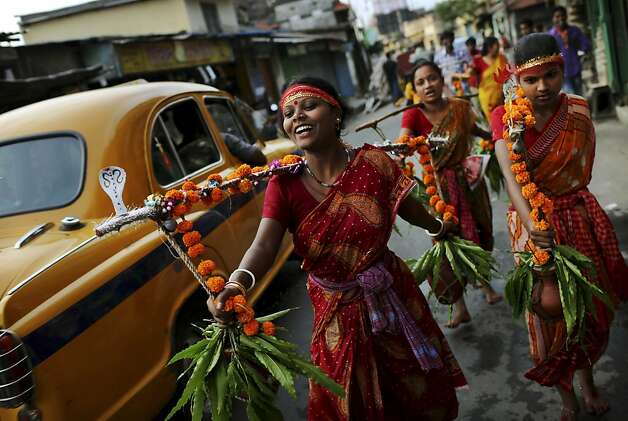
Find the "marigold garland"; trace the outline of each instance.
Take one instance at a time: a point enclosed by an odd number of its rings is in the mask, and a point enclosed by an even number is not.
[[[265,335],[274,336],[276,332],[276,328],[273,322],[269,321],[266,321],[262,323],[262,329]]]
[[[244,334],[248,336],[253,336],[258,334],[259,330],[259,323],[258,321],[253,319],[248,322],[244,324],[243,329]]]
[[[197,270],[201,276],[207,276],[211,274],[216,268],[217,266],[215,262],[211,260],[207,259],[209,260],[204,260],[200,262],[197,268]]]
[[[188,248],[194,246],[194,245],[199,243],[201,239],[201,234],[197,231],[192,231],[184,234],[182,238],[183,242]]]
[[[208,288],[211,292],[216,294],[221,292],[224,288],[225,284],[225,279],[220,276],[211,276],[206,280],[206,284]]]
[[[195,258],[199,256],[205,251],[205,247],[203,244],[199,243],[188,248],[188,254],[191,258]]]
[[[177,224],[177,231],[180,233],[185,233],[191,231],[193,227],[193,225],[191,221],[184,220]]]
[[[553,202],[541,192],[539,191],[528,170],[523,155],[513,152],[513,147],[514,143],[511,138],[509,129],[504,131],[509,135],[504,137],[509,151],[509,156],[511,163],[511,168],[515,176],[517,183],[521,185],[521,192],[523,197],[528,200],[531,210],[529,215],[534,225],[536,230],[543,231],[549,230],[551,226],[549,222],[553,209]],[[531,102],[525,97],[522,89],[518,87],[516,93],[517,97],[514,101],[507,100],[505,106],[505,113],[502,121],[512,127],[532,127],[535,123]],[[547,251],[540,249],[533,250],[534,262],[537,266],[542,266],[548,263],[550,259],[550,255]]]
[[[424,136],[412,137],[404,135],[398,139],[396,143],[406,145],[408,149],[408,155],[419,154],[419,162],[422,166],[423,174],[423,182],[426,187],[426,192],[430,197],[428,203],[434,209],[435,213],[442,216],[443,220],[452,222],[457,225],[459,223],[455,207],[446,203],[439,195],[435,172],[426,138]]]

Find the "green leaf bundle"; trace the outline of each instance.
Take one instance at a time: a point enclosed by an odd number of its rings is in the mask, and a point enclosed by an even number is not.
[[[344,388],[328,377],[319,367],[298,355],[296,345],[287,341],[261,333],[253,336],[245,335],[240,324],[226,325],[211,322],[203,331],[203,339],[178,353],[170,360],[169,365],[184,359],[191,361],[186,371],[191,373],[181,396],[166,418],[166,421],[187,404],[190,403],[192,421],[198,421],[202,419],[206,403],[210,404],[212,421],[226,421],[231,420],[232,402],[235,397],[246,401],[246,411],[250,420],[283,420],[281,413],[274,403],[278,384],[292,396],[296,398],[294,379],[299,375],[305,376],[339,396],[344,396]],[[256,319],[260,323],[281,317],[292,309],[288,309]]]
[[[565,321],[567,333],[570,338],[578,341],[582,340],[586,331],[585,321],[587,314],[595,314],[596,310],[593,300],[593,296],[604,303],[609,309],[613,310],[613,305],[608,295],[601,289],[589,281],[587,277],[595,277],[595,267],[592,261],[572,247],[558,244],[552,251],[553,260],[545,266],[550,270],[553,263],[562,307],[562,314]],[[507,275],[505,290],[505,295],[513,310],[513,316],[518,319],[525,310],[534,311],[531,304],[533,289],[536,282],[534,278],[535,267],[532,252],[519,252],[520,263]]]

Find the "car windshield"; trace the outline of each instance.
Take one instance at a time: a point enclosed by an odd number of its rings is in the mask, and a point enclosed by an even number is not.
[[[9,215],[61,207],[70,203],[76,199],[80,193],[83,184],[85,161],[85,151],[83,142],[73,135],[63,134],[24,140],[8,143],[0,144],[0,198],[0,217]]]

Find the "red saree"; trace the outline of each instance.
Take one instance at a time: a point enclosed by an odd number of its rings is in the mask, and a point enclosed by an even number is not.
[[[590,280],[607,292],[616,303],[628,299],[628,270],[620,253],[617,239],[610,220],[597,201],[587,188],[590,181],[595,149],[595,133],[586,101],[579,97],[563,95],[556,113],[541,132],[531,129],[526,131],[525,138],[533,179],[539,189],[555,201],[552,222],[558,243],[571,245],[590,258],[596,265],[597,277]],[[587,333],[582,344],[567,344],[565,321],[548,322],[531,313],[527,317],[530,345],[530,353],[535,365],[525,376],[545,386],[553,386],[559,384],[568,390],[572,388],[573,376],[576,370],[592,366],[600,358],[607,346],[612,315],[601,302],[596,301],[597,312],[587,318]],[[512,208],[507,215],[513,250],[520,251],[524,249],[528,236],[516,212]],[[502,107],[493,116],[494,134],[502,134],[503,126],[501,122]]]
[[[466,381],[424,298],[405,264],[386,247],[398,207],[414,185],[385,153],[367,145],[359,149],[338,183],[328,194],[300,223],[294,235],[295,251],[304,257],[303,268],[310,273],[307,286],[314,310],[314,322],[311,349],[312,360],[346,389],[346,396],[343,400],[311,382],[307,419],[313,420],[449,420],[457,417],[458,407],[455,388],[466,385]],[[405,337],[400,333],[382,332],[374,336],[363,291],[350,290],[345,292],[325,288],[313,280],[320,277],[341,287],[374,265],[381,265],[393,278],[391,288],[442,361],[442,368],[423,371]]]

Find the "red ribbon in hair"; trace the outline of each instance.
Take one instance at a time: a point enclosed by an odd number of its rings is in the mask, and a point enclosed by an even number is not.
[[[287,89],[282,96],[279,103],[279,106],[282,112],[286,104],[300,98],[307,97],[316,97],[326,102],[332,106],[341,109],[339,102],[326,92],[323,90],[310,85],[303,85],[295,85]]]

